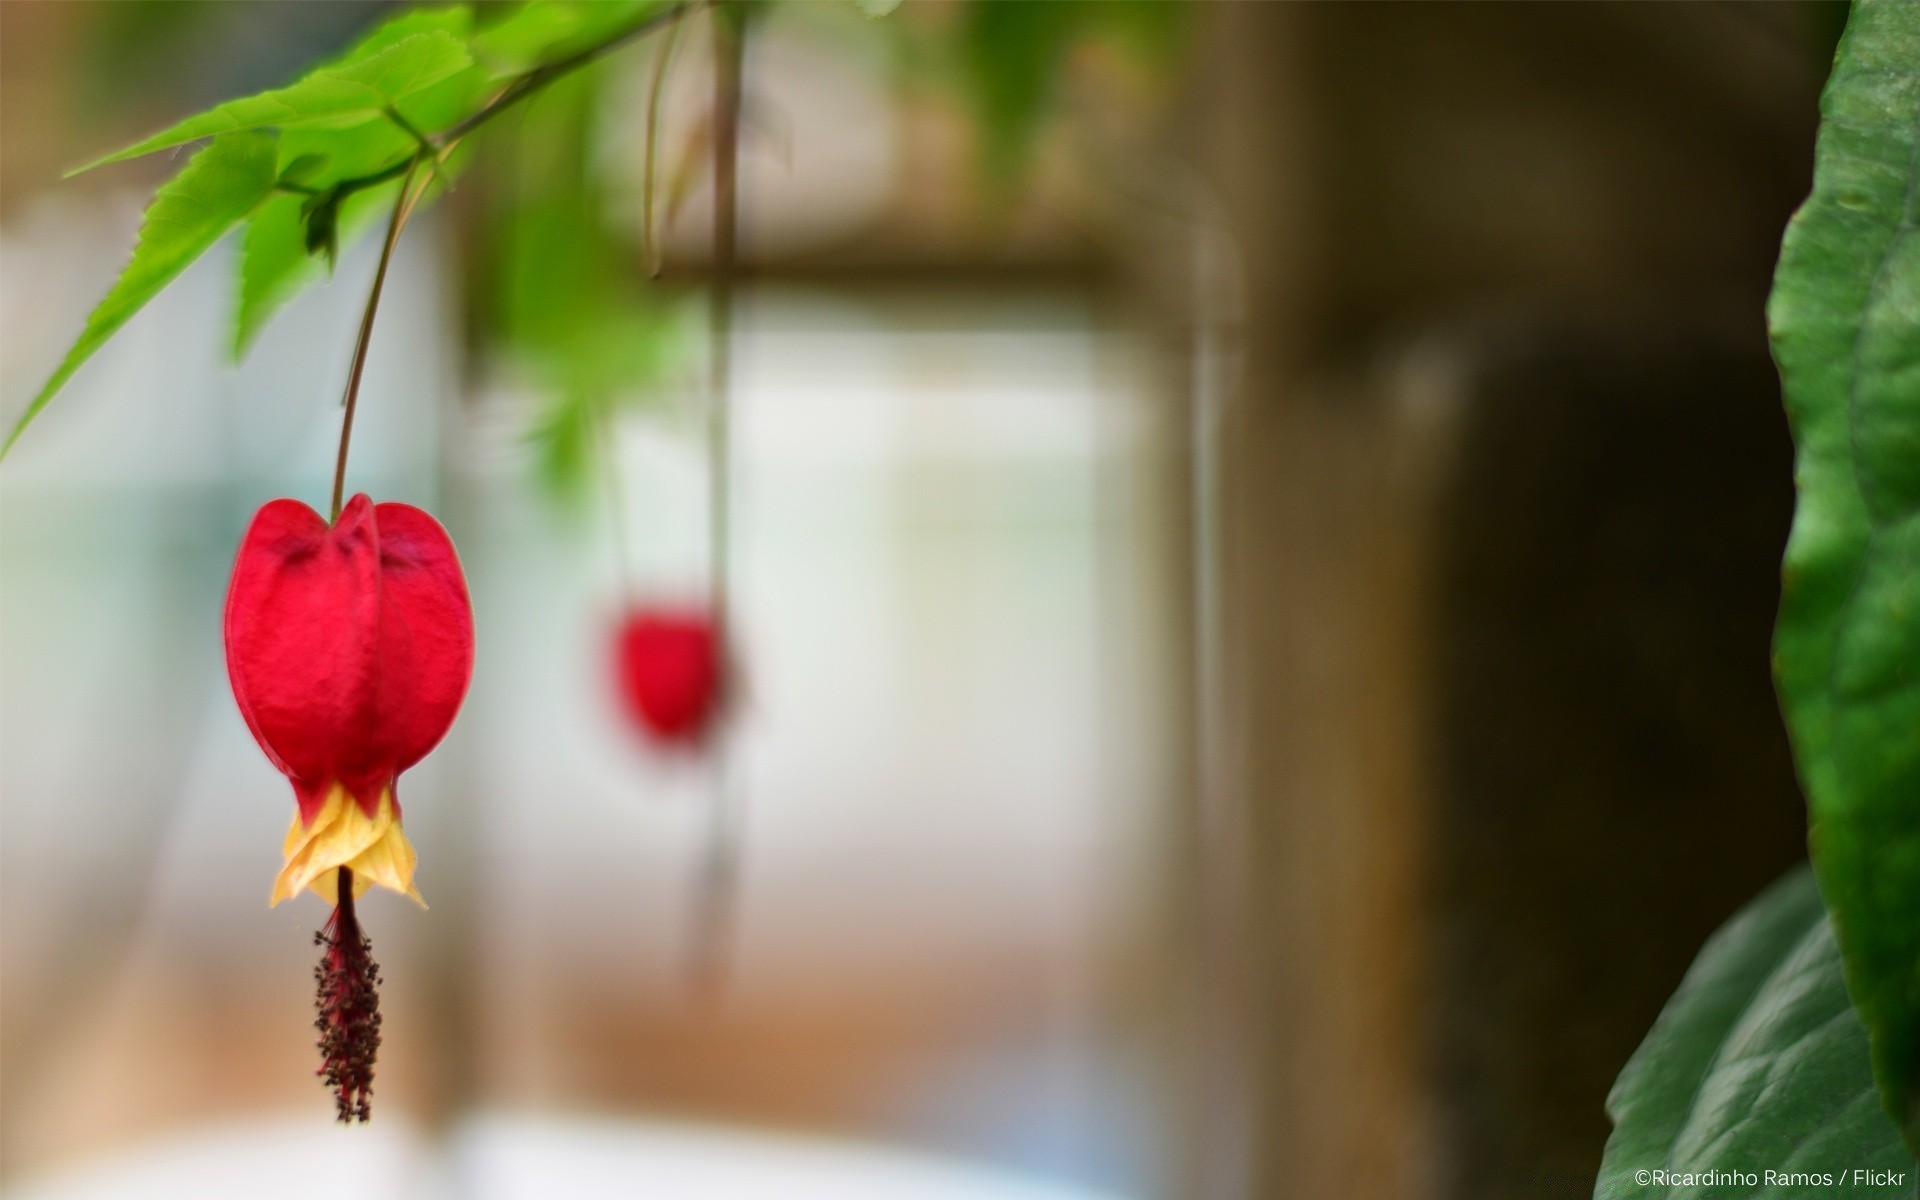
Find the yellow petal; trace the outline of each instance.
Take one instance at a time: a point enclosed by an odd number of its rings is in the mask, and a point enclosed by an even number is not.
[[[275,883],[270,903],[274,906],[308,888],[331,904],[337,903],[337,871],[341,866],[354,870],[356,898],[377,883],[426,905],[412,882],[417,858],[394,811],[391,792],[383,792],[373,816],[369,818],[341,785],[331,787],[311,823],[304,823],[296,812],[284,846],[285,862]]]

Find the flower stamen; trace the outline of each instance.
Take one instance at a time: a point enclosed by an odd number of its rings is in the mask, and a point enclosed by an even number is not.
[[[335,1094],[337,1118],[342,1124],[369,1120],[374,1065],[381,1040],[377,986],[381,982],[379,967],[371,955],[371,942],[358,925],[351,868],[339,869],[337,906],[325,927],[315,934],[315,944],[325,948],[315,972],[318,1043],[323,1062],[317,1072]]]

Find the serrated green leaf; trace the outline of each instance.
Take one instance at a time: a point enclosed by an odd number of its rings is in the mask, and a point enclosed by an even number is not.
[[[305,244],[302,195],[280,194],[265,201],[248,224],[238,258],[238,289],[232,350],[235,361],[244,356],[272,313],[319,272],[320,264],[309,255]]]
[[[1871,1037],[1881,1096],[1911,1145],[1920,1148],[1920,161],[1920,5],[1870,0],[1855,6],[1823,96],[1813,192],[1787,229],[1767,311],[1796,445],[1797,508],[1783,568],[1782,601],[1775,642],[1775,674],[1809,808],[1814,864],[1834,914],[1851,992]]]
[[[366,60],[415,35],[438,33],[460,40],[468,39],[474,30],[474,13],[468,4],[413,7],[395,15],[377,25],[341,54],[320,66],[339,67]]]
[[[238,260],[239,288],[232,349],[236,359],[244,354],[275,310],[322,273],[326,261],[308,253],[304,211],[309,196],[285,193],[267,200],[250,221]],[[384,120],[345,129],[296,128],[282,132],[279,141],[280,177],[286,181],[300,164],[297,182],[312,193],[323,194],[348,179],[364,177],[403,161],[417,149],[411,137]],[[342,203],[335,219],[340,242],[350,244],[371,225],[376,214],[391,205],[399,182],[359,191]]]
[[[672,0],[531,0],[473,36],[471,46],[475,58],[502,73],[518,74],[587,49],[673,6]]]
[[[320,277],[327,265],[324,257],[308,254],[308,229],[302,218],[308,195],[278,195],[263,204],[249,224],[238,261],[238,288],[232,352],[236,359],[244,355],[274,312],[307,284]],[[413,140],[391,123],[375,122],[344,130],[304,128],[285,131],[280,137],[281,179],[287,181],[296,164],[304,164],[297,182],[311,193],[324,193],[348,179],[361,178],[403,162],[417,149]],[[390,210],[398,188],[398,176],[389,183],[354,191],[340,203],[334,220],[339,247],[346,249],[377,224],[380,215]],[[458,150],[441,167],[447,178],[457,177],[469,157]],[[442,189],[430,188],[416,206],[416,213],[425,211]]]
[[[305,197],[281,193],[264,202],[249,221],[239,256],[239,291],[235,314],[233,355],[236,360],[245,355],[271,316],[298,291],[323,273],[325,259],[309,252],[302,213]],[[344,202],[336,220],[340,245],[350,245],[376,224],[380,213],[390,209],[401,183],[397,180],[358,192]]]
[[[117,281],[89,317],[78,340],[18,420],[0,451],[2,458],[33,419],[81,365],[155,294],[259,205],[273,189],[277,162],[274,141],[268,134],[249,132],[218,137],[192,158],[175,178],[160,188],[145,215],[132,256]]]
[[[291,128],[316,125],[343,127],[385,119],[385,112],[417,94],[468,69],[473,63],[464,43],[441,28],[407,35],[371,53],[317,69],[291,85],[224,103],[78,169],[82,171],[218,134],[258,128]]]
[[[1912,1196],[1917,1165],[1877,1100],[1866,1032],[1849,1002],[1837,947],[1811,873],[1802,866],[1768,889],[1711,938],[1614,1086],[1606,1104],[1615,1128],[1607,1143],[1595,1191],[1596,1200],[1759,1200],[1830,1194]],[[1855,1170],[1900,1172],[1902,1187],[1867,1187],[1851,1175]]]

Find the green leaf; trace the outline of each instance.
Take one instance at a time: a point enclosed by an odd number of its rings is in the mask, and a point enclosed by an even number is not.
[[[1616,1083],[1606,1104],[1615,1129],[1607,1142],[1595,1192],[1596,1200],[1769,1197],[1775,1200],[1809,1195],[1913,1195],[1916,1163],[1877,1100],[1866,1033],[1849,1002],[1838,951],[1812,875],[1802,866],[1769,888],[1711,938]],[[1854,1170],[1901,1172],[1904,1188],[1872,1187],[1851,1175]],[[1752,1187],[1741,1178],[1698,1178],[1712,1171],[1752,1176]]]
[[[1783,567],[1782,601],[1775,642],[1775,677],[1808,800],[1814,865],[1834,914],[1850,990],[1870,1034],[1882,1099],[1914,1148],[1920,1143],[1920,330],[1920,5],[1870,0],[1854,8],[1824,95],[1813,192],[1787,228],[1767,313],[1796,445],[1798,504]]]
[[[513,132],[512,155],[503,162],[511,181],[502,190],[512,199],[487,247],[499,258],[491,273],[495,289],[492,316],[510,361],[541,396],[529,430],[537,478],[556,499],[579,501],[593,476],[595,436],[614,406],[656,384],[671,367],[682,327],[678,311],[637,277],[638,250],[624,240],[608,216],[602,174],[595,169],[596,126],[603,100],[603,72],[589,68],[557,81],[532,102]]]
[[[313,214],[307,210],[315,196],[282,194],[265,202],[248,225],[238,262],[239,286],[232,350],[235,359],[243,356],[273,313],[303,287],[321,275],[327,256],[310,254]],[[417,149],[414,140],[391,123],[377,122],[346,129],[297,128],[280,134],[281,179],[322,197],[349,179],[362,178],[405,161]],[[333,221],[338,244],[346,247],[377,225],[379,217],[390,210],[398,188],[398,175],[393,181],[336,198]],[[442,167],[446,176],[457,176],[469,157],[457,150]],[[441,189],[431,187],[416,207],[416,214],[425,210]]]
[[[436,32],[463,41],[472,35],[475,15],[467,4],[412,8],[381,22],[340,55],[321,66],[337,68],[366,60],[414,36]]]
[[[273,138],[261,132],[220,136],[193,157],[175,178],[160,188],[145,215],[131,259],[113,287],[90,315],[80,336],[14,426],[0,452],[3,458],[24,430],[79,367],[154,295],[264,200],[273,188],[277,163]]]
[[[889,15],[898,8],[901,0],[851,0],[868,17],[878,18]]]
[[[1166,0],[968,0],[963,13],[960,41],[964,79],[975,110],[981,158],[990,181],[1002,187],[1017,182],[1030,164],[1033,146],[1058,100],[1058,79],[1076,46],[1095,42],[1119,49],[1147,69],[1165,72],[1186,49],[1193,5]]]
[[[376,225],[378,215],[390,210],[398,185],[397,181],[329,198],[326,210],[312,201],[352,181],[403,165],[419,149],[416,139],[391,120],[375,120],[344,127],[298,126],[280,132],[281,183],[297,185],[303,195],[278,196],[263,205],[248,227],[239,261],[239,291],[232,348],[235,359],[243,356],[274,311],[320,274],[330,256],[309,254],[318,234],[331,232],[335,246],[350,244]],[[395,107],[415,129],[435,131],[449,127],[478,107],[491,85],[491,74],[476,65],[402,99]],[[363,58],[408,37],[430,31],[466,37],[472,16],[464,7],[413,11],[385,23],[344,56],[342,62]],[[468,159],[463,146],[442,163],[441,174],[456,177]],[[429,189],[415,209],[422,213],[440,193],[439,187]],[[331,231],[316,226],[316,219],[331,221]]]
[[[1085,13],[1081,10],[1097,0],[972,0],[966,11],[963,41],[981,139],[982,155],[990,176],[1004,184],[1016,178],[1027,164],[1035,136],[1054,99],[1055,77]]]
[[[476,58],[502,74],[519,74],[592,47],[674,6],[670,0],[532,0],[474,36],[470,45]]]
[[[238,259],[239,288],[232,349],[235,359],[243,356],[270,316],[303,286],[319,276],[326,259],[308,253],[307,205],[312,196],[323,196],[346,180],[366,176],[407,158],[416,148],[412,138],[384,120],[345,129],[296,128],[283,132],[278,140],[281,180],[299,185],[307,193],[275,195],[261,206],[249,223]],[[333,218],[339,241],[351,242],[371,224],[371,218],[392,202],[398,182],[359,191],[338,206]]]
[[[291,85],[224,103],[78,169],[75,173],[221,133],[260,128],[289,128],[310,125],[341,127],[385,119],[385,110],[470,68],[472,60],[462,40],[441,29],[408,34],[368,54],[356,54],[337,64],[321,67]]]
[[[236,360],[245,355],[271,316],[305,285],[321,275],[326,259],[310,252],[304,209],[307,199],[298,195],[277,194],[261,205],[248,224],[239,255],[239,287],[232,352]],[[378,222],[376,218],[393,205],[400,183],[396,181],[354,193],[341,204],[336,223],[340,243],[350,244]]]

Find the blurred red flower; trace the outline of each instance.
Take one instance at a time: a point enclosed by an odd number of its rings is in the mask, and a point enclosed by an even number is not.
[[[616,641],[619,690],[630,717],[651,740],[666,745],[697,746],[704,742],[724,701],[724,651],[713,614],[703,609],[673,609],[645,607],[631,611],[619,625]]]

